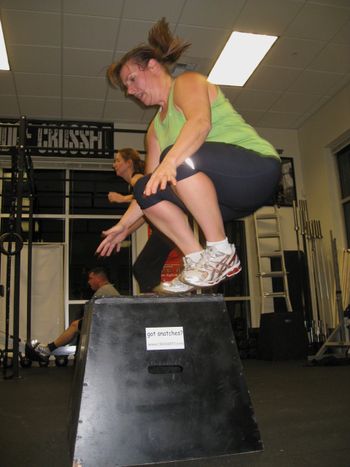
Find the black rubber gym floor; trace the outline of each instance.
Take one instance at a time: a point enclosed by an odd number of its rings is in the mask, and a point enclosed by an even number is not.
[[[339,366],[309,367],[300,361],[271,362],[255,360],[244,360],[243,365],[255,412],[264,445],[264,451],[260,453],[242,454],[227,457],[158,464],[158,467],[259,467],[350,467],[350,366]],[[21,380],[4,380],[0,373],[0,467],[70,467],[68,435],[69,405],[74,366],[58,368],[53,366],[42,368],[33,366],[29,369],[21,369]]]

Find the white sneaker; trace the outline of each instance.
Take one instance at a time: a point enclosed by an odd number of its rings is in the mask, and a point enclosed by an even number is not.
[[[217,284],[226,278],[232,277],[241,271],[241,267],[240,262],[233,245],[231,245],[231,252],[227,254],[220,251],[215,246],[207,247],[203,254],[201,259],[196,263],[188,258],[184,258],[184,263],[185,267],[180,276],[180,280],[195,287],[211,287]]]
[[[171,281],[165,282],[163,282],[154,290],[160,293],[165,293],[165,294],[169,293],[171,294],[182,293],[186,293],[194,290],[196,288],[191,285],[187,284],[183,282],[179,279],[179,275]]]

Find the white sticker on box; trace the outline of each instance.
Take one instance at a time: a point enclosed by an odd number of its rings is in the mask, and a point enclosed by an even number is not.
[[[185,349],[183,328],[181,325],[180,327],[153,327],[145,328],[146,340],[146,346],[147,350],[166,350]]]

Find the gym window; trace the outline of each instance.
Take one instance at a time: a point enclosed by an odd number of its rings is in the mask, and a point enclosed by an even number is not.
[[[336,153],[340,185],[341,195],[341,202],[343,209],[344,218],[348,249],[350,246],[350,144],[349,144]]]

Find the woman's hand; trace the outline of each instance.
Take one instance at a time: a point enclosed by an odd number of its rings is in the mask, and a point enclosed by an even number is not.
[[[129,202],[132,200],[133,196],[131,195],[122,195],[121,193],[115,192],[109,192],[108,194],[108,198],[109,202],[114,203],[124,203]]]
[[[153,173],[148,182],[145,188],[144,193],[145,197],[155,193],[159,190],[164,190],[169,182],[172,186],[176,186],[176,164],[169,159],[165,158],[156,169]]]
[[[99,245],[95,253],[102,257],[106,256],[110,256],[113,251],[119,252],[120,250],[122,241],[127,237],[128,233],[128,229],[124,225],[119,222],[118,224],[107,230],[102,232],[102,236],[105,237]]]

